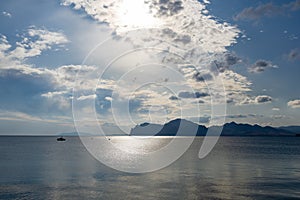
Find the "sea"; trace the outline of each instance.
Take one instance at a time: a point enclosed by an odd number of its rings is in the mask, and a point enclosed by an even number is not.
[[[199,149],[204,137],[197,137],[187,151],[176,161],[167,167],[154,172],[138,174],[118,171],[110,168],[96,160],[86,149],[78,137],[67,137],[65,142],[56,142],[56,137],[2,136],[0,140],[0,199],[44,199],[141,199],[145,200],[150,199],[261,199],[300,199],[300,137],[221,137],[213,150],[203,159],[198,158]],[[125,138],[111,137],[116,142]],[[151,140],[168,140],[159,137]]]

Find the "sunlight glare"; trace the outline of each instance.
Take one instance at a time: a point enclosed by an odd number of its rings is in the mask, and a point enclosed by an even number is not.
[[[154,14],[150,12],[149,5],[145,4],[143,0],[123,0],[122,6],[120,6],[119,11],[117,14],[117,21],[119,21],[120,27],[119,26],[119,31],[128,31],[136,29],[145,28],[158,28],[161,24],[162,23],[160,19],[154,16]]]

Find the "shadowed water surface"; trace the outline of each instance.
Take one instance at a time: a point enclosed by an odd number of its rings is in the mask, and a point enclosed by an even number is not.
[[[187,152],[178,160],[168,167],[152,173],[142,174],[132,174],[120,172],[109,168],[95,160],[85,149],[78,137],[68,137],[66,142],[57,142],[55,137],[0,137],[0,199],[265,199],[300,198],[300,138],[288,137],[222,137],[211,153],[202,160],[198,159],[198,151],[204,138],[197,138]],[[154,138],[153,141],[164,145],[168,138]],[[111,137],[113,143],[123,142],[127,138]]]

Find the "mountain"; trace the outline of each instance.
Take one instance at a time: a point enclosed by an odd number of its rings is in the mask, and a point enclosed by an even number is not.
[[[222,135],[225,136],[290,136],[295,135],[295,134],[289,131],[276,128],[268,126],[263,127],[256,124],[255,125],[245,124],[238,124],[234,122],[230,122],[232,123],[227,123],[223,126]]]
[[[283,127],[279,127],[279,129],[285,130],[298,134],[300,133],[300,126],[281,126]]]
[[[71,132],[67,133],[58,133],[57,136],[78,136],[78,133],[76,132]]]
[[[59,136],[65,136],[68,137],[66,136],[70,137],[75,136],[79,136],[78,132],[70,132],[68,133],[60,133],[56,135]],[[80,137],[81,136],[98,136],[96,134],[88,133],[81,133]]]
[[[187,133],[197,133],[198,136],[205,136],[206,134],[207,129],[205,126],[199,125],[190,121],[183,119],[175,119],[163,125],[156,124],[144,123],[140,125],[138,125],[132,129],[131,130],[131,135],[142,136],[148,136],[152,135],[161,136],[175,136],[173,135],[187,136],[186,132]]]
[[[176,136],[174,135],[181,136],[194,136],[192,135],[201,136],[205,136],[207,132],[208,128],[206,127],[184,119],[175,119],[163,125],[147,123],[140,124],[131,129],[131,135],[138,136]],[[295,136],[295,133],[291,131],[279,128],[276,128],[268,126],[263,127],[258,125],[242,124],[238,124],[234,122],[224,124],[223,129],[221,135],[224,136]],[[223,127],[217,126],[211,126],[210,129],[210,135],[217,135],[219,130]]]

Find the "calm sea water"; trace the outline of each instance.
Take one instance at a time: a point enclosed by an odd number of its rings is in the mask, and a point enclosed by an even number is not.
[[[55,137],[0,137],[0,199],[277,199],[300,199],[300,138],[288,137],[222,137],[212,152],[205,158],[201,160],[197,156],[203,138],[197,138],[189,150],[178,160],[168,167],[152,173],[142,174],[130,174],[113,170],[96,161],[85,149],[78,137],[67,137],[67,142],[57,142]],[[154,140],[165,140],[160,137]],[[113,138],[117,143],[119,138]]]

